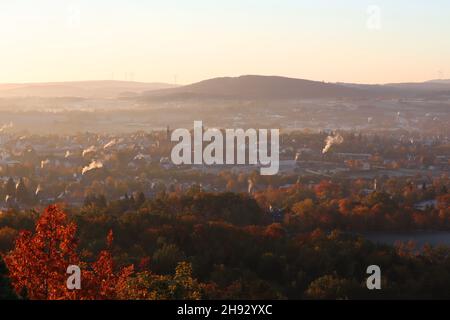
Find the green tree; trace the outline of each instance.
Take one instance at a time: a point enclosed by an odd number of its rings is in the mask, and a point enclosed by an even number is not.
[[[4,262],[2,258],[0,256],[0,300],[6,300],[17,299],[17,297],[14,292],[11,286],[10,281],[8,277],[8,271]]]
[[[177,265],[181,261],[185,258],[183,253],[176,245],[172,244],[165,244],[153,254],[153,267],[155,271],[160,272],[164,274],[169,274]]]
[[[124,291],[121,293],[125,299],[146,300],[197,300],[201,298],[201,292],[202,286],[192,275],[192,268],[190,263],[184,262],[180,262],[176,267],[174,275],[158,275],[147,271],[139,273],[132,279],[128,283]]]
[[[306,297],[312,299],[324,299],[328,300],[345,299],[351,299],[354,293],[358,286],[356,282],[333,275],[325,275],[311,282],[308,288],[305,293]]]
[[[17,186],[16,191],[16,197],[19,202],[24,203],[29,203],[30,201],[30,193],[24,182],[22,178],[21,178]]]

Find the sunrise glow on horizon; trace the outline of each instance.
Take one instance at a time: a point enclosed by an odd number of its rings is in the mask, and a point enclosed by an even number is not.
[[[126,1],[110,0],[40,0],[38,6],[32,0],[5,0],[0,2],[0,36],[2,40],[0,54],[0,83],[100,80],[127,80],[186,84],[214,77],[250,74],[276,75],[333,82],[377,83],[422,81],[440,78],[450,78],[450,42],[446,39],[450,33],[450,2],[443,0],[432,1],[361,1],[353,0],[340,3],[333,1],[262,0],[192,1],[173,0],[159,1],[130,0]]]

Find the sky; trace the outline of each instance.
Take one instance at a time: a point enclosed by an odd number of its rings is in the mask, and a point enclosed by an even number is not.
[[[380,0],[376,1],[354,0],[337,1],[329,0],[160,0],[0,0],[0,83],[94,80],[127,80],[184,84],[221,76],[236,76],[246,74],[276,75],[331,82],[380,83],[422,81],[439,78],[450,78],[450,0]]]

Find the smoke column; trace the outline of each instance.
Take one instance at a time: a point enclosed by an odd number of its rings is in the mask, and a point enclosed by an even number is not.
[[[325,140],[326,145],[325,146],[322,151],[323,154],[327,153],[333,145],[338,145],[343,143],[344,141],[343,137],[339,134],[338,134],[334,136],[328,136]]]

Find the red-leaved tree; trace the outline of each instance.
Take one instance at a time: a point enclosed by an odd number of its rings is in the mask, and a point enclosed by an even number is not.
[[[82,262],[77,253],[76,224],[68,222],[66,213],[60,208],[53,205],[46,209],[37,222],[34,234],[28,231],[22,231],[16,241],[13,250],[4,258],[9,270],[13,286],[16,292],[23,297],[42,300],[67,299],[116,299],[119,295],[120,291],[126,284],[129,277],[133,272],[133,266],[127,267],[115,274],[113,258],[110,252],[113,239],[112,231],[108,236],[108,249],[100,253],[98,260],[91,265]],[[81,280],[82,286],[81,290],[69,290],[66,283],[68,275],[66,271],[69,265],[78,265],[82,271]]]

